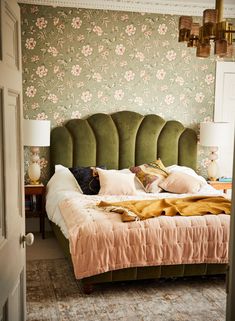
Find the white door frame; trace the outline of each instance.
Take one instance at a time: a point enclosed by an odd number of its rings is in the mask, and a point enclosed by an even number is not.
[[[214,121],[221,121],[223,118],[223,102],[224,96],[223,98],[224,87],[223,89],[224,83],[224,75],[227,73],[235,73],[235,62],[231,62],[217,61],[216,66],[216,74],[215,93],[215,100],[214,117]],[[235,88],[234,91],[235,93]]]

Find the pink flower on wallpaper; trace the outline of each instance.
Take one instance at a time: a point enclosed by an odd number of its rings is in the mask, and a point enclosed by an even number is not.
[[[47,22],[48,24],[47,19],[46,21],[44,17],[39,17],[41,18],[37,18],[35,25],[40,29],[43,29],[47,27]]]
[[[34,110],[38,109],[39,108],[39,104],[38,103],[34,103],[31,105],[31,109]]]
[[[55,104],[56,103],[58,102],[58,98],[55,94],[51,94],[51,92],[48,96],[48,100]]]
[[[44,120],[48,119],[48,116],[44,113],[46,112],[41,112],[43,113],[39,113],[36,118],[38,120]]]
[[[114,94],[114,98],[119,101],[123,99],[124,95],[124,93],[122,89],[118,89],[120,90],[116,90]]]
[[[31,62],[34,62],[39,61],[39,56],[37,55],[35,55],[31,57]]]
[[[77,37],[77,41],[81,42],[82,41],[86,38],[85,37],[84,35],[78,35]]]
[[[54,47],[52,47],[50,46],[47,51],[49,51],[47,52],[52,54],[52,56],[56,57],[58,54],[58,50]]]
[[[84,46],[83,46],[81,51],[85,57],[90,56],[92,54],[93,50],[91,46],[90,45],[86,45]]]
[[[56,112],[53,114],[53,117],[56,121],[59,117],[59,114],[60,113]]]
[[[27,38],[25,43],[25,47],[30,50],[33,50],[34,49],[36,45],[36,40],[35,42],[34,38]]]
[[[156,75],[157,79],[162,80],[165,78],[166,73],[164,69],[161,69],[157,70],[157,71]]]
[[[201,160],[201,165],[203,168],[207,168],[211,161],[207,158]]]
[[[130,71],[126,71],[124,77],[128,82],[134,80],[135,76],[135,73],[133,71],[129,70]]]
[[[30,86],[26,88],[26,92],[25,93],[27,97],[34,97],[37,91],[37,90],[34,86]]]
[[[134,100],[134,101],[138,106],[142,106],[143,105],[143,101],[142,97],[136,97]]]
[[[120,64],[121,67],[127,66],[127,61],[121,61]]]
[[[46,168],[48,164],[48,161],[43,157],[39,160],[40,168]]]
[[[92,78],[98,82],[101,82],[102,81],[102,77],[100,73],[94,73],[92,76]]]
[[[140,62],[143,62],[145,58],[144,54],[141,52],[137,52],[135,56],[135,58],[139,59]]]
[[[162,23],[164,24],[160,24],[158,28],[158,33],[161,35],[165,35],[167,31],[167,27],[166,24]]]
[[[209,85],[214,83],[214,76],[211,74],[207,74],[205,78],[205,82]]]
[[[115,52],[117,55],[123,55],[125,51],[125,46],[122,44],[118,44],[120,45],[116,45]]]
[[[72,19],[72,23],[71,24],[74,29],[79,29],[80,28],[82,24],[82,19],[81,21],[80,17],[75,17]]]
[[[77,64],[78,65],[73,65],[71,69],[71,73],[75,76],[79,76],[81,72],[82,68]]]
[[[173,50],[171,50],[167,52],[166,57],[169,61],[172,61],[176,59],[176,52]]]
[[[99,98],[101,98],[103,95],[103,91],[98,91],[97,96]]]
[[[199,103],[202,103],[204,99],[205,96],[204,95],[201,91],[200,93],[196,93],[195,97],[195,101]]]
[[[46,76],[48,71],[47,67],[46,69],[45,66],[38,66],[36,72],[37,75],[41,78]]]
[[[170,94],[166,96],[165,99],[165,103],[168,105],[173,104],[175,99],[176,98],[172,95]]]
[[[135,28],[133,24],[129,25],[127,25],[125,31],[126,32],[128,36],[130,36],[134,35],[136,31],[136,26]]]
[[[57,73],[57,75],[56,75],[59,80],[62,81],[63,81],[65,74],[66,73],[62,71],[62,72]]]
[[[184,79],[182,77],[178,76],[177,76],[175,80],[175,82],[179,84],[181,86],[185,85],[184,84]]]
[[[71,117],[73,119],[80,119],[81,117],[81,113],[77,110],[75,111],[73,111]]]
[[[104,33],[103,32],[102,28],[98,26],[94,26],[93,31],[95,33],[99,36],[100,36]]]
[[[88,91],[84,91],[86,92],[82,92],[81,97],[81,98],[84,102],[88,102],[91,101],[92,98],[92,94]]]

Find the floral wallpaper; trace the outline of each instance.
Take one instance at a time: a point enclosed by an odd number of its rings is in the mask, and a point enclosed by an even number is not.
[[[122,110],[131,110],[144,114],[155,113],[166,119],[173,119],[181,121],[184,125],[198,130],[199,121],[213,118],[215,70],[215,61],[213,57],[205,60],[196,58],[194,48],[187,48],[185,44],[178,43],[178,16],[155,14],[69,8],[28,5],[21,5],[23,66],[24,117],[32,119],[47,119],[52,121],[52,127],[62,125],[67,119],[84,117],[97,112],[111,113]],[[48,149],[41,149],[41,158],[42,174],[44,182],[48,179],[49,165]],[[204,173],[203,169],[208,161],[206,157],[207,153],[202,147],[199,151],[198,171]],[[29,156],[26,149],[25,164],[27,168]]]

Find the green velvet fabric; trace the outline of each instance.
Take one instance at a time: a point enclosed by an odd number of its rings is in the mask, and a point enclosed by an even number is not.
[[[52,171],[54,171],[54,165],[61,164],[68,167],[83,166],[105,165],[110,169],[120,169],[153,161],[159,157],[161,158],[165,166],[176,164],[190,167],[196,170],[197,142],[197,137],[195,132],[191,129],[184,128],[182,124],[177,121],[166,121],[156,115],[148,115],[144,116],[134,112],[126,111],[122,111],[111,115],[103,114],[95,114],[85,119],[77,119],[69,120],[65,127],[59,127],[52,130],[51,137],[50,160]],[[187,265],[158,266],[131,268],[107,272],[81,280],[84,284],[93,283],[153,278],[179,276],[186,276],[226,273],[226,264],[191,264]],[[67,241],[56,225],[52,224],[53,229],[67,256],[70,257],[68,239]]]
[[[165,166],[176,164],[188,166],[196,170],[197,142],[197,137],[195,132],[190,129],[185,129],[183,125],[177,121],[166,121],[156,115],[148,115],[144,116],[134,112],[126,111],[122,111],[111,115],[103,114],[95,114],[85,119],[74,119],[67,122],[66,126],[53,129],[51,135],[51,153],[50,161],[53,173],[55,164],[61,164],[68,167],[85,166],[97,166],[104,165],[109,169],[120,169],[153,161],[160,157]]]

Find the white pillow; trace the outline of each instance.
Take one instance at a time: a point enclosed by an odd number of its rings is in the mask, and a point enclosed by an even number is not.
[[[204,177],[203,177],[199,175],[192,169],[188,167],[184,166],[174,165],[170,165],[172,166],[167,167],[167,169],[170,173],[175,172],[181,172],[192,176],[198,179],[199,179],[202,184],[202,185],[207,184],[207,183]]]
[[[97,168],[100,184],[100,190],[98,194],[101,195],[135,195],[137,192],[135,186],[135,174],[131,173],[121,173],[120,171],[114,170],[105,170],[98,168]]]
[[[143,186],[136,176],[135,174],[134,184],[135,182],[135,187],[138,193],[139,192],[145,192],[145,188],[144,190]],[[132,173],[129,168],[124,168],[126,169],[116,170],[112,170],[114,171],[125,174],[128,174]]]
[[[56,165],[55,168],[55,172],[53,176],[52,176],[47,184],[47,196],[51,193],[53,193],[65,190],[66,191],[76,191],[82,193],[83,193],[77,181],[69,169],[61,165]]]

